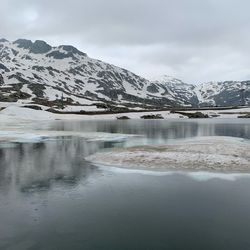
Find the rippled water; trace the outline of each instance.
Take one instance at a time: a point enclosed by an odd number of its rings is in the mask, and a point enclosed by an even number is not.
[[[132,145],[172,143],[177,139],[201,136],[232,136],[250,139],[250,121],[237,119],[239,120],[216,120],[136,121],[103,121],[65,122],[59,121],[34,125],[37,130],[92,132],[128,134],[136,134],[140,137],[132,137],[125,140],[115,136],[113,140],[88,140],[74,136],[66,136],[58,138],[54,138],[34,143],[0,143],[0,249],[127,249],[206,249],[223,249],[227,250],[236,249],[250,249],[250,177],[227,178],[220,176],[213,178],[199,178],[188,174],[156,175],[150,173],[122,171],[115,171],[103,168],[98,168],[85,161],[84,157],[100,150],[108,150],[112,147],[123,147]]]

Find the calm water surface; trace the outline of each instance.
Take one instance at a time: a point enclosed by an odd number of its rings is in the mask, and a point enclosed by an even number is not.
[[[134,145],[171,143],[178,139],[202,136],[230,136],[250,139],[250,121],[237,119],[239,120],[220,120],[136,121],[102,121],[66,122],[58,121],[36,125],[36,129],[52,130],[136,134],[141,136],[127,140],[109,141],[91,141],[75,137],[66,137],[56,138],[37,143],[0,143],[0,249],[49,249],[105,249],[110,250],[115,249],[166,249],[173,250],[178,249],[189,250],[245,250],[250,249],[250,178],[245,177],[232,180],[214,178],[204,181],[199,180],[185,174],[161,175],[157,176],[149,174],[122,172],[98,168],[85,161],[83,157],[101,150],[108,150],[113,147],[124,147]]]

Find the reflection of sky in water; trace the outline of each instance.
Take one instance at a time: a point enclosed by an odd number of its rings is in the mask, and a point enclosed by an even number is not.
[[[188,137],[203,136],[229,136],[246,138],[250,139],[250,121],[246,119],[245,121],[234,119],[236,120],[228,119],[210,119],[208,120],[150,120],[146,121],[140,120],[116,121],[97,121],[71,122],[64,122],[58,121],[49,124],[48,129],[53,130],[72,131],[70,130],[78,131],[118,133],[131,134],[137,134],[146,135],[147,138],[157,140],[163,140]]]
[[[89,142],[83,139],[74,137],[70,138],[65,138],[37,143],[16,143],[14,147],[0,148],[0,190],[12,187],[17,187],[19,191],[44,190],[49,189],[53,183],[62,183],[70,185],[75,185],[80,180],[89,176],[92,172],[96,171],[94,167],[89,165],[85,162],[84,157],[98,151],[99,148],[112,147],[113,142]]]
[[[66,122],[58,121],[36,125],[36,130],[73,131],[87,132],[139,134],[144,136],[115,141],[89,140],[75,136],[60,137],[35,143],[1,143],[0,156],[0,249],[137,249],[201,249],[205,250],[218,249],[223,250],[250,249],[249,233],[250,229],[250,183],[248,178],[241,178],[237,175],[226,175],[205,173],[193,173],[188,175],[177,173],[168,174],[153,173],[115,169],[109,170],[92,166],[84,160],[85,156],[114,147],[121,147],[140,144],[159,143],[172,143],[175,139],[188,138],[200,136],[232,136],[250,139],[250,121],[235,121],[224,124],[222,120],[194,121],[102,121]]]
[[[84,178],[97,169],[93,166],[89,166],[84,157],[102,150],[107,150],[112,147],[124,147],[136,145],[155,144],[173,143],[178,139],[188,138],[200,136],[232,136],[250,139],[250,122],[239,120],[223,124],[223,120],[191,120],[162,121],[158,120],[146,121],[139,120],[123,121],[103,121],[83,121],[69,122],[57,121],[48,123],[44,122],[37,125],[34,133],[47,130],[59,135],[64,133],[67,134],[81,133],[91,135],[88,139],[80,138],[76,136],[60,136],[55,138],[51,137],[47,138],[38,134],[33,143],[19,143],[11,144],[7,142],[1,143],[0,152],[0,190],[16,187],[21,190],[49,189],[53,183],[65,183],[72,185],[79,182],[80,178]],[[122,138],[121,134],[140,135],[139,137]],[[30,128],[26,139],[32,141]],[[7,133],[2,130],[2,134]]]

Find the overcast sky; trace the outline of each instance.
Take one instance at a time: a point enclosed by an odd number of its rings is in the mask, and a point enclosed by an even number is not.
[[[0,36],[10,40],[16,40],[17,38],[42,39],[53,45],[72,44],[91,56],[128,69],[147,78],[159,76],[165,74],[179,78],[189,83],[196,83],[214,80],[243,80],[250,79],[250,0],[244,0],[1,0],[0,17]]]

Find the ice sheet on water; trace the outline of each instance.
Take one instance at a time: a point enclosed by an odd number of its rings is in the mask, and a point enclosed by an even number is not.
[[[250,143],[240,138],[224,137],[203,137],[199,138],[179,141],[173,144],[164,145],[142,146],[123,148],[116,148],[106,152],[100,152],[87,157],[86,160],[88,160],[95,164],[103,164],[123,168],[138,169],[156,171],[198,171],[221,172],[250,172]]]
[[[30,143],[35,143],[55,138],[64,137],[79,137],[87,140],[88,141],[97,141],[118,142],[126,140],[127,138],[135,136],[135,135],[118,134],[114,133],[90,132],[92,133],[83,132],[65,131],[50,131],[36,130],[26,131],[21,129],[19,130],[0,131],[0,142],[3,141],[14,142],[18,142],[23,143],[21,142]]]
[[[0,142],[2,141],[26,143],[33,143],[43,141],[49,138],[48,137],[44,136],[34,133],[17,132],[13,131],[0,131]]]
[[[250,178],[250,174],[246,173],[222,173],[204,172],[194,172],[192,173],[188,173],[188,175],[198,181],[207,181],[213,179],[220,179],[230,181],[234,181],[240,178]]]
[[[219,179],[229,181],[235,181],[241,178],[250,178],[250,174],[246,173],[219,173],[213,172],[199,171],[195,172],[175,171],[154,171],[150,170],[130,169],[123,168],[108,166],[109,165],[94,164],[97,166],[102,170],[107,171],[109,171],[113,173],[126,174],[136,174],[154,176],[163,176],[180,175],[184,175],[189,177],[197,181],[208,181],[214,179]]]

